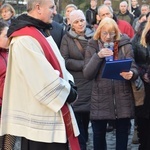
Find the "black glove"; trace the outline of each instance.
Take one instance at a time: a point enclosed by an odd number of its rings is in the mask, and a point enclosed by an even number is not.
[[[71,85],[70,92],[68,96],[66,101],[69,103],[71,103],[75,101],[77,97],[77,88],[73,82],[69,80],[69,84]]]

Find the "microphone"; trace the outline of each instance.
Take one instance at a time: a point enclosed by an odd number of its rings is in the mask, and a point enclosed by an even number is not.
[[[108,43],[104,43],[104,48],[108,48],[109,46],[109,44]]]
[[[108,43],[105,44],[104,42],[104,47],[109,49],[113,51],[114,49],[114,43],[112,42]],[[109,56],[104,59],[107,61],[113,61],[113,55],[111,56]],[[108,47],[105,47],[106,46]]]
[[[109,43],[109,47],[113,52],[114,47],[114,43],[112,42]]]

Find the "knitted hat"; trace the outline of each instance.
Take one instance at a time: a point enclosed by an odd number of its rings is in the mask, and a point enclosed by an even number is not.
[[[69,18],[69,20],[71,25],[72,27],[72,25],[76,20],[81,19],[85,20],[85,16],[83,12],[84,11],[82,11],[78,9],[79,10],[74,10],[70,13]]]

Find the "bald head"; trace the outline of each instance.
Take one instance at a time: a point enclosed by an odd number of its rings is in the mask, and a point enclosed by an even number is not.
[[[36,19],[38,19],[46,23],[51,23],[53,19],[53,17],[55,14],[55,5],[54,0],[28,0],[27,5],[27,7],[28,15]]]
[[[47,1],[45,0],[27,0],[27,10],[28,12],[34,9],[37,4],[41,5]],[[48,1],[54,2],[54,0],[50,0]]]

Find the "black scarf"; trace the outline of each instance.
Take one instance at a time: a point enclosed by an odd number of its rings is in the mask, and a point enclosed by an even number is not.
[[[52,27],[52,25],[47,23],[45,23],[42,21],[38,19],[33,18],[33,17],[27,15],[27,14],[23,14],[21,15],[12,21],[11,25],[10,26],[7,34],[8,38],[13,32],[22,28],[26,26],[33,26],[37,28],[39,30],[45,35],[43,36],[47,36],[46,31],[51,29]]]

